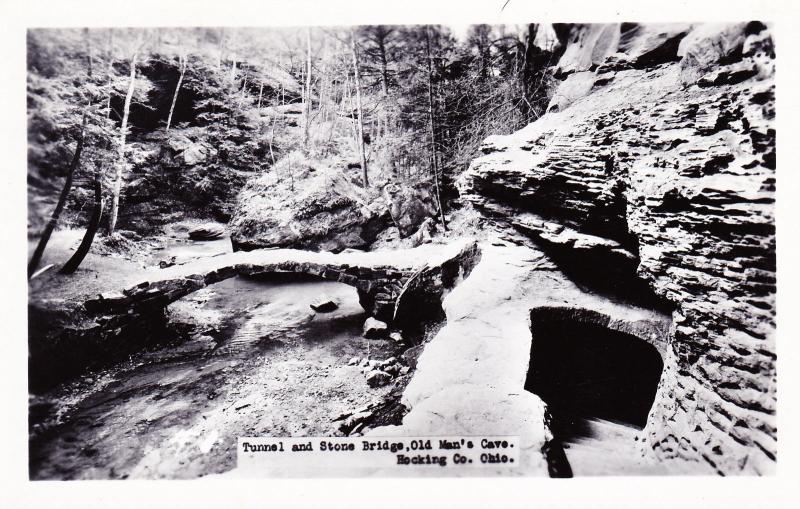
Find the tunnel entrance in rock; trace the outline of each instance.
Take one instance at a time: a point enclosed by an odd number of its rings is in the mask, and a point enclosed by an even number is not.
[[[654,346],[635,336],[610,329],[604,326],[558,316],[534,316],[531,320],[532,338],[530,362],[525,389],[541,397],[547,405],[551,418],[550,425],[556,448],[564,447],[568,454],[558,453],[560,467],[555,470],[572,472],[568,462],[570,444],[598,443],[604,441],[629,440],[632,451],[636,433],[643,428],[653,403],[663,368],[661,356]]]

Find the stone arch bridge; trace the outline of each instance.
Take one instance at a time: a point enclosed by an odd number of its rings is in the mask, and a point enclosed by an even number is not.
[[[238,252],[160,271],[157,278],[140,282],[121,290],[101,294],[84,302],[82,307],[91,315],[115,315],[163,308],[173,302],[202,288],[236,276],[256,276],[264,274],[287,273],[311,275],[325,280],[340,282],[357,288],[361,305],[371,315],[390,322],[394,315],[396,303],[410,280],[418,281],[423,274],[428,286],[423,289],[416,283],[408,290],[441,294],[442,286],[451,287],[454,283],[451,278],[436,278],[442,271],[442,267],[452,267],[447,273],[468,273],[477,261],[479,252],[475,241],[461,241],[447,245],[426,245],[418,248],[387,252],[347,252],[337,254],[286,249]]]
[[[465,239],[445,245],[427,244],[417,248],[382,252],[316,252],[288,249],[242,251],[201,259],[164,269],[153,268],[145,270],[118,282],[118,289],[112,289],[69,306],[56,309],[29,308],[29,373],[36,373],[38,378],[29,380],[32,391],[43,390],[86,369],[123,357],[146,346],[159,336],[167,322],[166,309],[169,304],[200,289],[232,277],[280,273],[305,274],[350,285],[357,289],[360,302],[368,314],[390,323],[394,319],[398,302],[407,303],[398,325],[416,313],[415,301],[439,302],[443,294],[469,273],[480,258],[480,251],[475,240]]]

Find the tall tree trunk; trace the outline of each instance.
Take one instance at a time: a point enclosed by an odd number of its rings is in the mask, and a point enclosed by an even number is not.
[[[112,201],[111,205],[108,229],[108,235],[113,235],[118,217],[119,202],[122,184],[123,173],[123,169],[125,165],[125,152],[127,129],[127,125],[129,117],[130,106],[135,88],[136,61],[139,53],[135,52],[131,58],[130,67],[130,80],[125,101],[118,145],[118,151],[116,165],[116,172],[112,195]]]
[[[303,137],[303,144],[308,149],[311,106],[311,55],[311,29],[307,28],[306,32],[307,38],[307,58],[305,86],[304,115],[305,117]]]
[[[180,88],[183,80],[188,63],[188,55],[183,55],[185,56],[179,57],[180,61],[180,73],[179,77],[173,96],[170,108],[166,125],[166,131],[168,132],[170,128],[173,115]]]
[[[351,120],[350,125],[352,129],[353,140],[357,147],[359,146],[358,138],[359,134],[357,126],[357,116],[353,113],[354,107],[353,95],[350,89],[349,82],[349,77],[350,76],[346,75],[344,83],[344,92],[347,96],[349,116]]]
[[[425,35],[428,70],[428,101],[429,129],[431,148],[431,167],[433,175],[436,195],[439,208],[440,220],[444,231],[447,232],[447,226],[444,214],[439,182],[439,173],[437,161],[437,152],[434,116],[433,78],[432,59],[428,27],[425,27]]]
[[[82,116],[81,128],[77,144],[59,199],[48,223],[45,228],[41,237],[28,264],[27,273],[29,278],[36,272],[48,242],[59,220],[65,205],[72,186],[73,176],[79,166],[81,154],[84,144],[87,115],[85,110]]]
[[[109,29],[108,44],[108,67],[107,71],[108,85],[109,90],[108,94],[106,107],[107,113],[107,118],[111,118],[111,100],[112,96],[113,74],[113,29]]]
[[[537,48],[534,44],[538,30],[538,24],[530,23],[527,27],[527,34],[525,38],[525,43],[522,67],[522,71],[520,77],[521,81],[520,86],[521,90],[523,111],[529,119],[537,113],[531,102],[535,102],[532,96],[535,68],[535,59],[537,52]]]
[[[381,72],[382,92],[384,96],[388,95],[388,67],[385,44],[385,38],[381,36],[378,40],[378,45],[380,62],[381,66]]]
[[[92,244],[101,221],[104,207],[104,203],[102,193],[102,186],[100,170],[95,166],[93,188],[94,186],[94,201],[92,214],[86,231],[78,248],[73,255],[62,268],[60,272],[64,274],[71,274],[75,272],[82,262],[89,250]],[[89,61],[88,74],[90,81],[92,77],[92,68],[91,47],[89,47]],[[109,58],[111,51],[109,45]]]
[[[351,37],[354,72],[354,83],[356,94],[356,103],[358,118],[358,141],[362,171],[362,177],[364,188],[369,187],[367,164],[366,159],[364,139],[363,116],[361,97],[361,87],[358,57],[358,51],[355,36],[355,32],[351,27]]]
[[[86,45],[87,63],[87,73],[89,78],[91,79],[93,74],[93,56],[91,42],[91,37],[88,28],[84,28],[84,36]]]
[[[246,73],[245,74],[242,85],[242,90],[237,103],[237,114],[239,110],[240,111],[243,105],[246,94],[247,88],[247,81],[248,77]]]

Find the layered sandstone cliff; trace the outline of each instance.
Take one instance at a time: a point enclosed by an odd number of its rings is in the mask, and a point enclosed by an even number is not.
[[[775,200],[774,53],[769,27],[757,22],[728,25],[590,25],[575,27],[554,74],[561,80],[544,117],[514,134],[487,138],[483,151],[457,183],[463,200],[472,203],[489,221],[525,233],[577,282],[612,296],[672,312],[673,323],[658,392],[645,429],[647,450],[662,460],[678,459],[724,474],[773,472],[777,453],[775,343]]]

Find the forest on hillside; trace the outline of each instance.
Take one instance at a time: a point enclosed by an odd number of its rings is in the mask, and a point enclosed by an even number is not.
[[[94,235],[112,239],[118,230],[145,235],[174,220],[188,217],[229,222],[238,194],[252,176],[270,173],[277,200],[287,199],[306,186],[301,167],[337,167],[368,203],[390,184],[392,196],[414,190],[443,229],[455,195],[453,179],[468,166],[486,135],[510,133],[539,117],[547,105],[553,77],[546,72],[569,27],[531,24],[514,26],[473,25],[457,38],[447,26],[384,26],[247,29],[241,28],[191,28],[30,30],[28,34],[29,236],[47,238],[55,227],[88,228],[84,242],[88,250]]]

